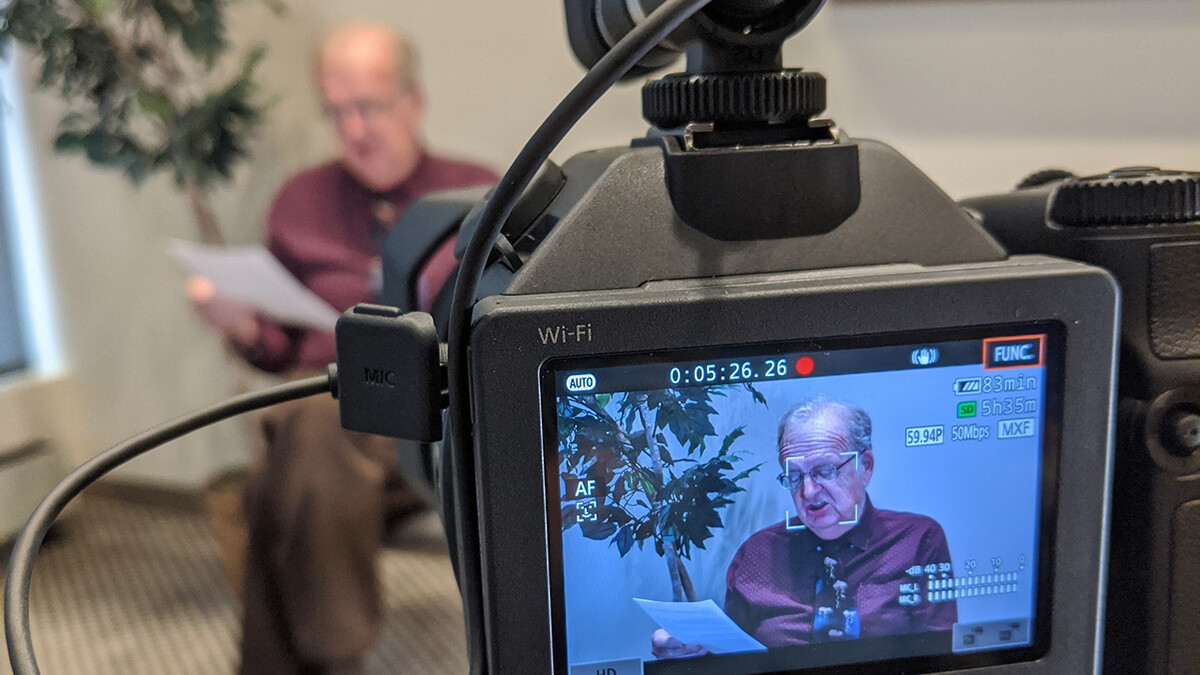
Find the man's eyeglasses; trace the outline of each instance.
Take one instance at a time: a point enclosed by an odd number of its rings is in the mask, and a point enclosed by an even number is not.
[[[343,120],[351,115],[356,115],[366,123],[372,123],[390,113],[404,95],[386,99],[363,99],[339,105],[328,103],[323,104],[322,113],[332,124],[339,124]]]
[[[801,484],[805,476],[809,477],[815,484],[826,485],[834,483],[838,478],[840,470],[849,463],[857,458],[858,454],[854,453],[847,460],[838,465],[831,464],[824,464],[814,467],[807,472],[799,471],[786,471],[779,474],[776,478],[782,487],[793,490],[797,489]]]

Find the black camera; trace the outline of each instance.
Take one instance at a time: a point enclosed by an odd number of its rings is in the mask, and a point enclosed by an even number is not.
[[[1200,611],[1194,597],[1200,583],[1200,309],[1200,173],[1131,166],[1088,178],[1052,170],[1031,175],[1013,193],[969,199],[962,203],[979,215],[982,223],[1011,253],[1049,253],[1102,266],[1114,274],[1123,291],[1120,352],[1119,399],[1105,639],[1105,667],[1112,672],[1192,673],[1200,671]]]
[[[1011,255],[971,215],[886,144],[848,137],[824,117],[825,78],[781,65],[780,44],[810,21],[822,0],[716,0],[676,27],[629,72],[647,75],[687,51],[687,71],[645,84],[642,109],[653,128],[628,146],[581,153],[560,166],[546,161],[527,184],[504,178],[496,191],[519,190],[520,197],[502,216],[480,191],[448,193],[417,202],[394,229],[384,251],[384,303],[410,310],[412,282],[423,256],[456,230],[463,266],[453,300],[447,290],[433,312],[440,335],[450,335],[450,398],[466,401],[444,439],[425,454],[403,445],[404,460],[438,492],[462,591],[474,672],[585,674],[863,672],[1098,672],[1109,515],[1118,305],[1118,286],[1101,267],[1045,255]],[[594,70],[670,4],[658,0],[565,1],[575,54]],[[478,250],[481,275],[466,269]]]
[[[27,615],[33,555],[69,498],[119,463],[202,425],[271,403],[331,391],[340,399],[343,427],[411,439],[399,448],[407,471],[439,498],[462,596],[472,672],[593,674],[974,672],[981,673],[1183,672],[1196,669],[1198,613],[1190,597],[1198,585],[1200,398],[1197,175],[1129,169],[956,204],[891,147],[846,135],[825,117],[825,78],[783,65],[779,46],[811,19],[824,0],[564,0],[573,49],[590,71],[539,129],[489,197],[472,190],[429,197],[408,209],[385,243],[383,300],[391,306],[359,305],[337,322],[338,363],[327,373],[212,406],[118,444],[72,472],[41,502],[15,543],[5,591],[5,625],[14,672],[37,673]],[[581,153],[560,166],[544,160],[566,130],[618,77],[653,73],[685,49],[688,69],[644,85],[643,113],[653,128],[628,146]],[[410,312],[414,277],[430,252],[458,232],[458,280],[429,314]],[[1122,352],[1120,425],[1116,414],[1118,326]],[[1114,428],[1120,431],[1114,493]]]

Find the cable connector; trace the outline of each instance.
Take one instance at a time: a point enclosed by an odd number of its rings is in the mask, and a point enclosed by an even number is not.
[[[433,319],[428,313],[414,312],[402,314],[398,308],[371,304],[359,304],[346,311],[338,320],[335,329],[337,363],[334,396],[338,399],[341,425],[348,430],[428,442],[442,439],[442,411],[447,405],[445,369]]]

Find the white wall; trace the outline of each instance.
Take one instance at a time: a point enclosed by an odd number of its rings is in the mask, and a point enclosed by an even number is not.
[[[878,138],[895,145],[953,195],[958,197],[1010,188],[1023,175],[1036,168],[1058,165],[1085,173],[1138,164],[1197,169],[1200,165],[1200,42],[1200,3],[1193,0],[1104,0],[909,2],[830,2],[812,27],[813,40],[803,33],[789,45],[792,60],[823,72],[830,80],[830,112],[850,133]]]
[[[834,0],[785,51],[786,62],[823,72],[830,80],[829,114],[851,133],[892,143],[956,197],[1009,189],[1024,173],[1053,164],[1088,173],[1119,165],[1144,164],[1200,169],[1200,7],[1198,0]],[[135,191],[114,174],[93,170],[81,158],[57,156],[48,151],[61,107],[51,96],[32,97],[32,131],[67,354],[76,394],[72,461],[154,424],[232,393],[239,381],[217,342],[190,315],[181,294],[182,275],[162,253],[163,237],[193,235],[185,203],[162,177]],[[432,146],[454,155],[480,158],[501,169],[580,74],[566,43],[561,4],[555,0],[351,0],[335,3],[289,0],[289,13],[281,18],[252,3],[234,5],[231,26],[239,43],[265,42],[269,51],[262,67],[263,95],[275,99],[268,126],[254,146],[256,158],[217,198],[218,214],[234,241],[256,241],[271,193],[288,174],[335,149],[309,86],[310,47],[328,24],[351,17],[381,20],[411,32],[423,54],[430,110],[427,128]],[[247,426],[229,422],[146,456],[124,472],[125,477],[164,483],[196,485],[224,464],[241,461],[250,453]],[[637,88],[623,87],[601,101],[555,155],[560,159],[584,148],[622,143],[644,131]],[[67,434],[49,421],[49,434]]]

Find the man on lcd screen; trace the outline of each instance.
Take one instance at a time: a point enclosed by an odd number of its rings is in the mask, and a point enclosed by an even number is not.
[[[941,526],[927,516],[875,508],[866,491],[875,470],[870,418],[862,409],[818,398],[807,400],[792,408],[781,419],[778,438],[781,485],[790,492],[797,511],[782,521],[751,535],[738,550],[727,570],[726,613],[754,638],[769,648],[872,637],[951,630],[957,619],[956,602],[928,602],[925,573],[911,574],[915,566],[950,570],[950,552]],[[703,645],[685,644],[660,629],[652,636],[652,651],[659,659],[698,656],[708,652]]]

